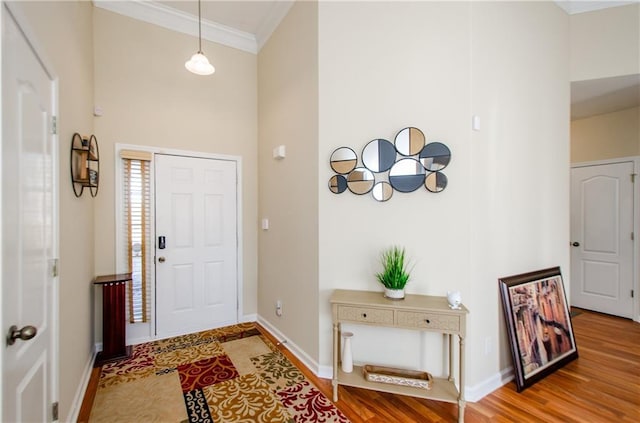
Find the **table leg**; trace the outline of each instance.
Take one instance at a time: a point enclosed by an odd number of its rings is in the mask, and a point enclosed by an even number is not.
[[[333,327],[333,377],[332,381],[333,391],[333,401],[336,402],[338,401],[338,365],[339,347],[339,324],[334,322]]]
[[[464,411],[466,403],[464,393],[465,382],[464,378],[465,354],[465,345],[464,338],[460,335],[459,344],[459,397],[458,402],[459,408],[458,423],[464,423]]]
[[[454,380],[454,351],[453,347],[454,347],[453,337],[451,334],[447,334],[448,338],[449,360],[449,367],[448,380],[453,382]]]

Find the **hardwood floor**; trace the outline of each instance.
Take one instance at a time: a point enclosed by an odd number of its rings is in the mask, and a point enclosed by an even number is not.
[[[640,324],[629,320],[592,312],[580,310],[580,314],[572,319],[579,354],[579,358],[520,393],[516,391],[515,383],[511,382],[475,403],[467,403],[464,422],[640,422]],[[430,422],[457,422],[457,405],[340,386],[337,406],[355,423]],[[331,380],[319,379],[307,371],[306,375],[331,399]],[[301,364],[289,353],[285,352],[293,363],[302,368]]]
[[[520,393],[516,393],[515,384],[511,382],[475,403],[468,403],[465,412],[465,422],[640,422],[640,324],[628,320],[582,310],[582,313],[572,319],[579,354],[579,358]],[[340,401],[336,404],[353,423],[432,422],[457,422],[457,405],[383,393],[361,389],[339,386]],[[332,398],[331,380],[320,379],[307,369],[285,348],[279,346],[284,354],[311,379],[327,397]],[[97,384],[89,385],[78,422],[88,421],[91,405]],[[266,331],[262,330],[276,344],[275,340]],[[94,372],[91,379],[98,378],[98,373]]]

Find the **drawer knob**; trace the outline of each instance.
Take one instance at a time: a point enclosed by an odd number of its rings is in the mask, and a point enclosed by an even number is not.
[[[365,318],[367,317],[367,314],[366,313],[362,313],[362,317]]]
[[[430,322],[430,320],[429,319],[425,319],[425,321],[428,325]]]

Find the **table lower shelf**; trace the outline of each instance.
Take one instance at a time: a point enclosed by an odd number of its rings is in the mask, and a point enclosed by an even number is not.
[[[453,403],[458,403],[459,393],[454,383],[444,378],[433,378],[433,384],[430,390],[385,383],[367,381],[363,375],[363,368],[360,366],[354,366],[352,373],[345,373],[340,369],[338,375],[338,384],[340,385],[356,387],[384,392],[404,395]]]

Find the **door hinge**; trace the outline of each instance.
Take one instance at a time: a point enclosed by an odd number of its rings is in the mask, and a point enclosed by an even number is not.
[[[52,405],[52,419],[53,421],[57,421],[59,417],[59,404],[58,402],[54,402]]]
[[[59,266],[59,259],[56,258],[51,260],[52,263],[51,268],[51,273],[52,277],[57,277],[59,272],[58,268]]]
[[[53,135],[57,135],[57,118],[56,116],[52,116],[51,121],[51,132]]]
[[[631,293],[631,298],[634,298],[634,291],[632,288]]]
[[[634,232],[631,232],[631,240],[633,241],[635,239]]]

